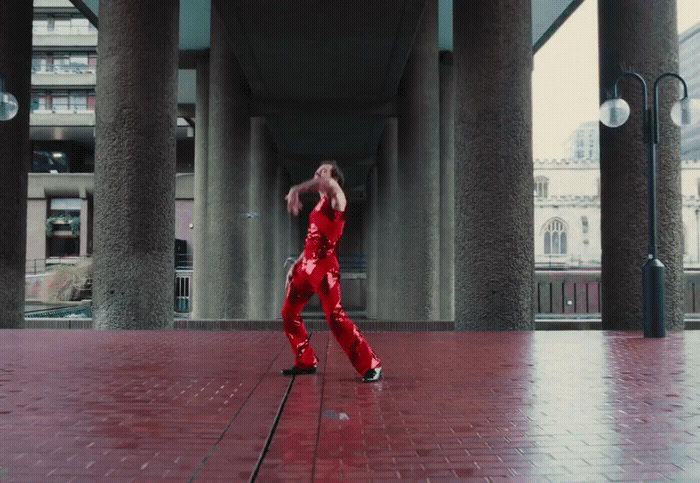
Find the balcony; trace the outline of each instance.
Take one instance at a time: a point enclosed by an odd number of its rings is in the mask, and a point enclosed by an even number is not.
[[[68,64],[44,65],[40,64],[34,65],[33,64],[31,82],[34,87],[68,86],[85,86],[94,87],[96,83],[96,77],[95,66],[91,66],[83,63],[70,63]]]

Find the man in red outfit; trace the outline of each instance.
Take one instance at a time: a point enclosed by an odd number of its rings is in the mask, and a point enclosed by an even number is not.
[[[339,280],[339,265],[337,255],[337,247],[345,222],[347,201],[342,188],[343,176],[335,162],[325,162],[319,166],[312,179],[292,187],[285,198],[288,204],[288,212],[298,216],[302,206],[298,194],[317,190],[322,198],[310,214],[308,231],[303,252],[289,270],[286,287],[286,297],[282,312],[285,333],[295,354],[295,366],[282,372],[287,375],[312,374],[316,372],[318,361],[309,343],[308,336],[301,317],[302,309],[314,292],[318,294],[331,331],[349,358],[354,367],[362,376],[364,382],[373,382],[382,378],[381,361],[374,353],[360,331],[343,310]]]

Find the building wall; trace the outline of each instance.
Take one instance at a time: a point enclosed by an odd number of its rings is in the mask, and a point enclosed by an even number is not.
[[[697,99],[700,97],[700,22],[679,35],[679,73],[683,77],[687,84],[689,97]],[[682,140],[681,144],[682,159],[693,159],[700,158],[700,126],[694,124],[693,126],[683,127],[681,131]]]
[[[34,260],[42,260],[46,258],[46,242],[45,227],[44,223],[47,217],[47,199],[29,199],[27,213],[27,252],[26,256],[27,264],[27,268],[33,267]]]
[[[545,177],[548,181],[547,196],[535,196],[535,252],[536,266],[542,268],[550,266],[565,267],[577,267],[600,266],[601,260],[600,228],[599,167],[598,160],[536,159],[534,172],[535,182]],[[683,160],[681,176],[681,187],[683,199],[683,207],[682,216],[684,228],[684,263],[686,268],[700,268],[700,160]],[[565,224],[567,236],[567,253],[563,255],[548,255],[544,253],[544,230],[549,221],[557,218]],[[588,219],[588,233],[584,233],[583,216]]]

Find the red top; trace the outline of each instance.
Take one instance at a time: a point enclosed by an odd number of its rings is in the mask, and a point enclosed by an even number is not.
[[[309,215],[309,226],[304,248],[304,256],[302,262],[302,270],[307,273],[313,286],[317,286],[325,274],[334,269],[339,271],[339,265],[337,257],[337,245],[342,235],[346,217],[345,212],[332,209],[330,200],[326,197],[322,198]]]

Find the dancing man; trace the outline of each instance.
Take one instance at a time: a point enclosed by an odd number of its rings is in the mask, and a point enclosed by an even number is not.
[[[339,278],[339,264],[337,256],[337,246],[345,225],[347,200],[342,189],[343,175],[335,162],[323,162],[316,171],[312,179],[292,187],[286,196],[288,211],[297,217],[301,209],[300,193],[318,190],[321,199],[310,214],[308,231],[303,252],[293,264],[287,274],[286,297],[282,311],[285,332],[295,354],[294,367],[281,371],[286,375],[312,374],[316,372],[318,360],[311,346],[301,315],[302,309],[314,292],[318,294],[330,329],[364,382],[373,382],[382,378],[381,361],[374,353],[360,331],[342,308]]]

